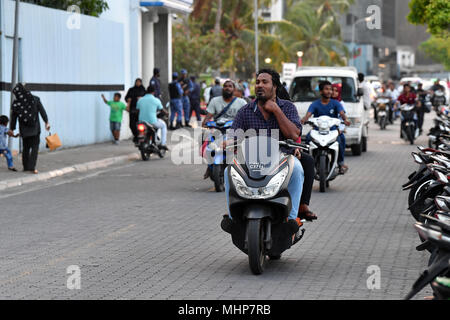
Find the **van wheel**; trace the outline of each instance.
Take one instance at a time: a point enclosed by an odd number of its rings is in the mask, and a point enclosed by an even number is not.
[[[351,148],[353,156],[360,156],[362,153],[362,141],[360,144],[356,144],[351,146]]]

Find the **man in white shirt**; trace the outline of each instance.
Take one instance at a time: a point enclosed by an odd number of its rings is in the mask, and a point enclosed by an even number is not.
[[[360,86],[363,90],[363,98],[364,106],[365,110],[370,110],[372,100],[371,96],[372,90],[373,90],[368,82],[364,80],[364,74],[359,72],[358,77],[360,84]]]

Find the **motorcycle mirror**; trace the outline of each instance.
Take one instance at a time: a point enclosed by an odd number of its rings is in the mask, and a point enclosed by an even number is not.
[[[414,226],[414,227],[421,237],[426,240],[427,239],[428,239],[427,229],[424,227],[422,223],[416,223]]]
[[[419,164],[423,164],[424,162],[420,157],[419,155],[413,152],[411,154],[413,157],[415,162]]]
[[[435,170],[434,173],[438,181],[439,182],[443,184],[447,184],[448,182],[447,176],[445,175],[441,172],[437,170]]]
[[[446,208],[446,204],[444,200],[438,196],[438,197],[435,198],[434,201],[439,210],[445,210]]]

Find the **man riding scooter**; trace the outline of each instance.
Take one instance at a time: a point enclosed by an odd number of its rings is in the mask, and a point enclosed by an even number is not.
[[[297,141],[301,134],[302,127],[296,107],[289,101],[278,99],[277,94],[282,86],[280,80],[279,74],[272,70],[268,69],[258,71],[255,89],[257,100],[248,104],[239,111],[234,120],[232,129],[246,131],[252,129],[257,135],[270,136],[272,130],[279,130],[279,140],[284,141],[290,139]],[[292,175],[289,181],[288,190],[292,200],[292,206],[288,218],[288,222],[291,227],[293,236],[303,224],[298,216],[300,200],[302,194],[304,175],[303,167],[298,159],[294,157]],[[225,188],[227,203],[228,215],[224,216],[222,223],[222,229],[230,234],[233,222],[231,216],[229,205],[229,201],[230,183],[228,179],[228,167],[225,174]],[[281,151],[290,154],[294,154],[295,150],[291,148],[282,148]],[[229,140],[224,143],[225,146],[234,140]]]
[[[319,88],[321,96],[321,99],[316,101],[311,104],[305,117],[301,120],[302,124],[306,123],[313,114],[314,117],[327,116],[335,118],[339,118],[340,115],[346,126],[350,126],[351,124],[348,120],[344,110],[342,106],[338,100],[331,99],[332,93],[332,84],[328,81],[324,81],[319,84]],[[344,164],[345,148],[345,144],[343,134],[341,132],[338,138],[339,146],[339,155],[338,159],[339,171],[340,174],[344,174],[348,170],[348,166]],[[306,138],[309,139],[309,136]]]
[[[233,96],[235,89],[235,83],[231,80],[226,80],[223,85],[222,96],[216,97],[213,98],[208,105],[207,110],[207,114],[202,124],[202,127],[207,128],[207,123],[213,119],[218,125],[222,125],[229,121],[233,120],[240,109],[248,103],[244,99],[238,98]],[[204,179],[209,178],[211,174],[209,165],[204,175]],[[203,155],[203,149],[202,152]]]

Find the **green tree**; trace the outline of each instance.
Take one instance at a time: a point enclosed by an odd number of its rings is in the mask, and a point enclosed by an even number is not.
[[[73,5],[77,5],[80,9],[82,14],[99,17],[98,16],[103,12],[110,8],[105,0],[22,0],[22,2],[26,2],[57,9],[65,10]]]
[[[341,40],[339,32],[338,36],[333,30],[335,27],[335,16],[328,14],[322,14],[321,17],[316,14],[318,9],[310,5],[312,4],[305,2],[296,2],[290,9],[286,16],[286,20],[282,21],[263,23],[267,25],[275,26],[282,37],[287,47],[287,50],[290,54],[290,59],[295,61],[297,52],[300,51],[304,52],[303,59],[304,65],[343,65],[349,54],[348,50]]]
[[[408,21],[414,24],[426,24],[430,33],[441,38],[448,38],[450,33],[450,1],[446,0],[412,0],[409,4],[411,11],[407,17]]]
[[[440,38],[436,36],[432,36],[429,40],[421,44],[420,49],[424,51],[427,55],[437,62],[442,63],[446,69],[446,70],[450,70],[450,41],[447,39]]]

